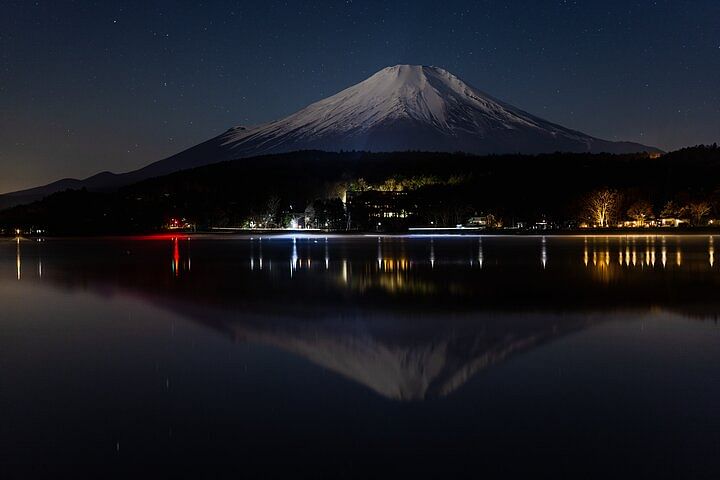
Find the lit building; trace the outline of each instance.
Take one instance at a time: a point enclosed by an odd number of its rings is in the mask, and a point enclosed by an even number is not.
[[[489,225],[489,220],[488,215],[484,215],[480,216],[474,216],[469,218],[467,222],[467,227],[483,228],[487,228]]]
[[[688,225],[688,221],[684,219],[677,218],[671,217],[661,217],[658,222],[657,226],[664,227],[679,227],[682,225]]]
[[[165,227],[169,230],[195,230],[195,225],[187,220],[186,218],[178,218],[172,217],[168,222]]]
[[[410,219],[416,217],[418,207],[411,200],[406,191],[347,191],[347,210],[350,216],[350,223],[353,228],[384,227],[395,229],[405,227],[409,224]]]

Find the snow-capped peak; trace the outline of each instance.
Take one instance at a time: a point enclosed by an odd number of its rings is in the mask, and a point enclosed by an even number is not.
[[[238,155],[268,153],[301,148],[391,150],[397,149],[462,150],[479,153],[485,150],[489,153],[508,148],[506,137],[513,137],[523,130],[531,135],[552,138],[561,135],[578,144],[573,150],[589,150],[588,137],[544,121],[496,99],[470,86],[456,76],[441,68],[429,66],[397,65],[382,69],[367,79],[332,96],[317,102],[281,120],[243,129],[234,129],[224,135],[223,144]],[[524,140],[518,144],[518,150],[524,149]]]

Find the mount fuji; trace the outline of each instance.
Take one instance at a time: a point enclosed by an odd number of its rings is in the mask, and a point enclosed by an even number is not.
[[[87,188],[91,190],[108,190],[148,178],[222,161],[301,150],[427,151],[444,152],[465,152],[475,154],[578,152],[634,153],[639,152],[660,153],[658,149],[631,142],[615,142],[599,139],[544,120],[481,92],[444,69],[428,66],[399,65],[383,69],[361,82],[325,99],[318,101],[283,119],[250,127],[237,126],[201,144],[137,170],[122,174],[104,172],[84,180],[66,179],[44,186],[0,196],[0,206],[24,203],[67,188]]]
[[[614,153],[653,152],[657,149],[634,143],[605,141],[546,121],[492,97],[470,86],[454,75],[440,68],[424,66],[399,65],[383,69],[362,82],[305,108],[283,119],[254,127],[235,127],[218,137],[223,147],[229,150],[231,156],[238,157],[305,149],[388,151],[416,150],[433,151],[461,151],[474,154],[575,152]]]

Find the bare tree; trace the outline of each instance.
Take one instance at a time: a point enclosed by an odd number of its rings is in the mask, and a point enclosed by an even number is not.
[[[275,226],[279,211],[281,201],[279,197],[274,195],[269,198],[267,203],[265,211],[264,218],[265,227]]]
[[[604,188],[593,192],[586,198],[585,205],[586,214],[591,224],[600,227],[609,227],[616,216],[620,201],[620,194],[615,190]]]
[[[647,220],[653,216],[653,210],[652,205],[648,202],[644,200],[638,200],[632,204],[629,208],[627,212],[628,217],[636,221],[638,226],[643,226]]]
[[[703,225],[707,216],[711,211],[711,205],[707,202],[702,201],[700,202],[694,202],[687,205],[687,211],[689,215],[690,219],[692,225],[697,226]]]
[[[307,206],[304,212],[304,220],[305,228],[316,228],[316,213],[315,208],[312,202],[307,205]]]

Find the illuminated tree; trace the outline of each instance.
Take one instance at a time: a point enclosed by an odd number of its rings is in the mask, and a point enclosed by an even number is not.
[[[370,190],[371,188],[370,184],[362,177],[354,181],[350,182],[349,187],[348,185],[348,190],[362,192]]]
[[[677,218],[680,214],[680,209],[677,204],[673,201],[668,201],[664,206],[660,214],[661,218]]]
[[[620,201],[620,196],[617,191],[605,188],[594,191],[586,198],[585,205],[586,214],[591,224],[600,227],[609,227],[616,216]]]
[[[394,192],[398,191],[402,191],[404,188],[403,181],[395,177],[390,177],[383,182],[378,188],[379,191]]]
[[[644,200],[639,200],[632,204],[629,208],[627,212],[628,217],[636,221],[638,226],[643,226],[648,219],[652,217],[653,213],[652,205],[648,202]]]
[[[686,208],[692,225],[698,226],[705,224],[705,220],[708,215],[711,211],[711,205],[707,202],[702,201],[700,202],[694,202],[689,204]]]

